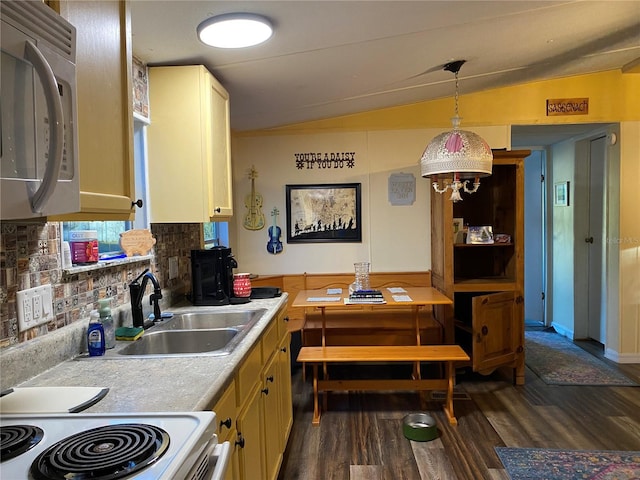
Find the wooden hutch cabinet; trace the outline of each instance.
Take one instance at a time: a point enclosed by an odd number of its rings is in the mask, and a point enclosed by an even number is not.
[[[470,356],[472,370],[486,375],[501,367],[513,367],[515,383],[524,385],[524,160],[531,151],[494,151],[492,176],[482,178],[479,190],[471,195],[463,194],[463,201],[453,203],[447,194],[431,193],[431,227],[432,285],[454,300],[453,306],[439,306],[434,309],[434,314],[442,324],[450,326],[445,330],[445,341],[462,345]],[[466,244],[459,235],[454,235],[454,219],[462,219],[465,226],[491,226],[495,239],[496,233],[510,236],[510,241],[481,244]]]

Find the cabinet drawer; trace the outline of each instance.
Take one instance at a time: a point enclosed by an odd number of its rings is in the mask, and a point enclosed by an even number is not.
[[[222,442],[227,439],[229,433],[235,430],[236,414],[236,392],[235,383],[233,380],[221,398],[215,406],[213,410],[216,414],[218,427],[217,432]]]
[[[262,361],[264,365],[272,355],[276,348],[278,344],[279,337],[278,336],[278,318],[267,327],[262,338]]]
[[[238,372],[236,387],[236,402],[238,406],[242,405],[244,401],[248,396],[252,388],[259,380],[259,375],[262,368],[262,364],[260,344],[259,343],[254,346],[249,354],[244,361]]]

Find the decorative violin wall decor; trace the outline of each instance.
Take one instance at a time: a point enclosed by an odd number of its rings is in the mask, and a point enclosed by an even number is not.
[[[271,216],[273,217],[273,225],[269,227],[268,231],[269,235],[269,240],[267,244],[267,251],[272,254],[276,254],[281,253],[283,249],[283,245],[281,241],[281,228],[277,224],[277,218],[279,214],[279,211],[275,206],[271,212]]]
[[[251,230],[261,230],[265,225],[265,217],[261,210],[263,202],[262,195],[255,191],[255,179],[258,175],[253,165],[248,175],[248,176],[251,181],[251,193],[245,197],[245,205],[247,209],[243,224],[246,229]]]

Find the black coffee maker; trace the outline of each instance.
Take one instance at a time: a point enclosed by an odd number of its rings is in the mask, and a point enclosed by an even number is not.
[[[191,250],[192,292],[191,302],[195,305],[228,305],[233,294],[233,269],[237,267],[237,263],[231,252],[231,248],[220,246],[205,250]]]

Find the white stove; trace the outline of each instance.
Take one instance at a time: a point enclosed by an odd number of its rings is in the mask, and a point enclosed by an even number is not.
[[[46,414],[38,415],[12,414],[0,416],[0,479],[5,480],[47,480],[51,479],[98,480],[132,479],[141,480],[216,480],[224,478],[230,454],[229,441],[218,445],[216,432],[216,417],[214,412],[105,414]]]

